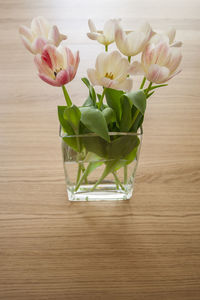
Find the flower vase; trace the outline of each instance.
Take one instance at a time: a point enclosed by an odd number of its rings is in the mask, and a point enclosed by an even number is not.
[[[136,171],[138,163],[142,139],[142,128],[139,128],[138,133],[109,132],[110,142],[105,141],[104,139],[93,133],[77,135],[68,135],[60,129],[60,135],[62,142],[62,153],[67,192],[69,201],[96,201],[119,200],[127,200],[131,198],[133,191]]]

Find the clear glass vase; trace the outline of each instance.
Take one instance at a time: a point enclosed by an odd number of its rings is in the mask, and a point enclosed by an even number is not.
[[[109,132],[110,142],[105,141],[105,140],[94,133],[70,136],[68,135],[60,129],[60,136],[62,140],[62,148],[63,160],[68,198],[71,201],[89,201],[112,200],[126,200],[131,198],[133,192],[135,176],[138,162],[142,139],[142,128],[136,133]]]

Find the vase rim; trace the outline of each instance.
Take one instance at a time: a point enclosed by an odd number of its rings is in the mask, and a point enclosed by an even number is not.
[[[69,135],[65,132],[63,130],[61,126],[60,125],[59,131],[59,135],[61,138],[68,137],[66,138],[81,137],[95,137],[100,136],[95,133],[80,134],[74,135]],[[143,129],[141,126],[136,133],[132,132],[108,132],[108,135],[111,136],[119,135],[122,136],[142,136],[143,134]]]

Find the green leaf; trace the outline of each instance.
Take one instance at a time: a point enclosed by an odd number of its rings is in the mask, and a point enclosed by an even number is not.
[[[91,85],[90,84],[89,80],[85,77],[80,79],[83,81],[83,82],[88,88],[89,89]]]
[[[69,124],[67,120],[64,119],[64,112],[67,107],[68,106],[58,106],[58,115],[59,121],[64,131],[68,133],[66,134],[73,135],[74,135],[74,131],[70,124]]]
[[[79,142],[77,142],[77,139],[79,138],[74,137],[70,137],[71,136],[67,137],[63,137],[63,141],[69,146],[75,150],[77,152],[81,152],[82,149]]]
[[[139,143],[138,146],[137,146],[134,148],[133,149],[131,152],[122,159],[118,160],[116,160],[116,165],[115,163],[114,170],[112,171],[116,171],[120,169],[120,168],[125,166],[129,164],[133,161],[135,160],[137,154]]]
[[[122,115],[120,123],[120,131],[123,132],[128,132],[131,126],[132,116],[131,110],[132,106],[132,104],[128,97],[124,96],[122,96],[121,99]]]
[[[116,119],[115,114],[113,109],[109,107],[105,108],[102,112],[103,116],[104,116],[107,123],[108,124],[115,121]]]
[[[69,107],[67,107],[64,111],[64,118],[70,125],[73,129],[76,134],[80,133],[79,132],[79,125],[81,117],[81,113],[78,107],[74,105],[73,105]]]
[[[83,105],[84,107],[87,106],[94,106],[95,108],[95,101],[93,101],[93,100],[90,96],[90,94],[87,99],[85,101]]]
[[[94,103],[95,105],[96,103],[96,94],[94,89],[93,86],[92,86],[87,78],[81,78],[81,79],[86,86],[87,86],[89,90],[89,94]]]
[[[143,123],[144,117],[141,113],[139,113],[135,121],[134,122],[134,123],[130,130],[132,132],[137,132],[138,128],[141,127],[142,123]]]
[[[139,91],[134,91],[126,94],[122,97],[127,97],[138,110],[144,115],[146,108],[146,98],[145,94],[143,90],[137,90]]]
[[[100,100],[102,95],[98,93],[97,95],[99,102]]]
[[[121,113],[122,113],[121,109],[121,105],[120,98],[124,93],[125,92],[109,88],[105,88],[105,93],[107,104],[114,110],[116,114],[117,120],[119,122],[121,118]]]
[[[109,173],[113,173],[122,167],[132,162],[135,158],[137,154],[138,146],[140,142],[138,138],[136,137],[138,141],[137,142],[137,146],[135,146],[131,152],[122,159],[116,159],[110,160],[106,162],[105,163],[105,168],[102,174],[98,180],[93,187],[92,190],[94,190],[102,181]]]
[[[101,157],[106,157],[106,150],[107,142],[103,139],[100,137],[95,136],[97,137],[91,136],[92,137],[87,136],[89,137],[82,137],[80,138],[81,140],[88,152],[91,152],[96,154]]]
[[[86,178],[87,180],[88,175],[98,167],[102,165],[103,163],[103,161],[93,161],[95,162],[90,162],[88,165],[88,166],[84,172],[82,177],[80,179],[78,183],[75,188],[75,191],[77,191],[81,184]]]
[[[110,138],[108,134],[108,129],[106,121],[102,113],[102,112],[97,109],[90,107],[82,107],[80,108],[81,112],[81,122],[90,130],[107,141],[110,141]]]
[[[106,150],[107,154],[107,158],[111,159],[118,159],[123,158],[128,154],[136,147],[138,146],[139,142],[140,142],[138,137],[136,136],[129,135],[125,136],[121,136],[118,138],[112,141],[111,143],[107,144],[107,148]]]
[[[91,132],[80,120],[79,133],[80,134],[86,134],[91,133]]]
[[[75,133],[72,127],[66,119],[64,119],[64,111],[69,107],[65,106],[58,106],[58,115],[60,123],[63,129],[69,136],[71,135],[75,135]],[[79,143],[76,138],[77,137],[63,137],[63,141],[77,152],[81,151],[81,148]]]

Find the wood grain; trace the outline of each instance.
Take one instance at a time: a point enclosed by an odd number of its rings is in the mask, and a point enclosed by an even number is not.
[[[1,72],[0,115],[0,300],[54,299],[85,300],[124,300],[128,299],[145,300],[200,300],[200,295],[200,156],[199,100],[200,88],[200,21],[199,16],[200,4],[198,0],[183,1],[173,0],[164,1],[152,0],[97,1],[31,0],[0,0],[0,34],[1,38],[0,57]],[[184,41],[184,56],[182,73],[171,81],[168,87],[158,91],[149,103],[144,126],[144,136],[134,196],[130,201],[105,203],[70,203],[66,197],[62,164],[56,106],[64,104],[61,90],[44,84],[37,77],[31,55],[25,51],[19,39],[17,29],[20,24],[29,25],[31,19],[38,15],[43,15],[58,25],[69,37],[66,43],[74,50],[79,49],[81,54],[81,64],[76,78],[69,86],[69,92],[77,105],[81,103],[88,92],[80,82],[80,78],[85,75],[87,67],[92,67],[96,54],[102,50],[101,46],[87,39],[87,20],[90,16],[101,26],[105,20],[111,17],[122,17],[126,28],[135,28],[140,20],[149,20],[154,28],[165,29],[169,26],[174,26],[178,29],[177,38]],[[136,78],[135,87],[139,84]]]

